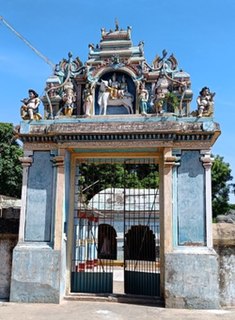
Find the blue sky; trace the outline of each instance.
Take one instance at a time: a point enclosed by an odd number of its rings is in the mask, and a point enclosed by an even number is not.
[[[207,86],[215,93],[215,121],[220,123],[222,133],[213,147],[212,152],[223,156],[225,161],[229,163],[232,169],[232,174],[235,178],[235,64],[235,11],[235,0],[229,0],[102,0],[33,0],[0,0],[0,15],[33,45],[39,51],[55,64],[59,62],[62,58],[66,58],[69,51],[73,53],[74,58],[78,56],[84,63],[88,58],[88,43],[98,44],[101,38],[100,28],[104,27],[108,30],[114,27],[115,18],[118,19],[120,28],[132,27],[132,41],[136,46],[142,39],[145,43],[144,50],[146,59],[150,65],[157,54],[161,55],[163,49],[167,50],[168,54],[174,53],[182,69],[190,74],[194,96],[191,106],[191,111],[196,109],[196,99],[202,87]],[[43,96],[46,80],[52,73],[52,68],[11,31],[6,26],[0,22],[0,101],[1,105],[0,122],[11,122],[18,125],[20,121],[19,109],[21,104],[20,100],[27,96],[28,89],[32,88]],[[235,198],[231,196],[231,201],[235,203]]]

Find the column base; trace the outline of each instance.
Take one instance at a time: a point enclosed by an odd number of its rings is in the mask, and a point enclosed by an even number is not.
[[[220,308],[219,299],[218,268],[217,254],[212,250],[208,249],[208,253],[205,253],[206,249],[201,252],[194,248],[195,253],[184,251],[186,252],[178,252],[170,253],[165,255],[165,306],[169,308],[212,309],[216,309]],[[191,251],[194,249],[190,247]]]
[[[61,283],[60,279],[61,259],[61,255],[60,251],[56,251],[46,245],[32,243],[30,244],[18,244],[15,248],[13,252],[12,275],[11,281],[10,300],[12,302],[46,303],[60,303],[61,298],[60,291]]]

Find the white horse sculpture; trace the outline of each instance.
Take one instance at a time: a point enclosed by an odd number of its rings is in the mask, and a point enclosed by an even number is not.
[[[108,86],[108,81],[104,80],[101,80],[100,89],[98,99],[98,103],[100,107],[100,110],[99,114],[102,115],[106,115],[107,111],[107,106],[124,106],[127,110],[129,114],[133,114],[133,108],[132,104],[133,100],[133,96],[129,93],[126,93],[122,91],[124,90],[119,90],[119,98],[114,98],[116,99],[111,98],[110,95],[112,89]]]

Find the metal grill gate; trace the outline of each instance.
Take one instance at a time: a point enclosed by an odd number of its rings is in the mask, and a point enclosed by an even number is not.
[[[74,213],[74,226],[73,257],[71,275],[71,291],[89,293],[113,293],[114,273],[116,269],[122,267],[125,293],[141,295],[160,296],[159,235],[159,214],[158,171],[153,159],[89,159],[85,161],[78,161],[76,168],[75,208]]]

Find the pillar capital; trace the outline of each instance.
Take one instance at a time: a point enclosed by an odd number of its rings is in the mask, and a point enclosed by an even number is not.
[[[53,166],[58,167],[63,167],[64,165],[64,156],[56,156],[52,159],[53,165]]]
[[[164,159],[164,166],[167,167],[171,167],[175,165],[177,160],[177,157],[175,156],[165,156]]]
[[[33,161],[34,160],[30,157],[26,156],[22,157],[19,157],[19,159],[23,167],[27,167],[31,166],[31,165]]]
[[[210,150],[201,150],[200,154],[202,155],[200,159],[201,160],[203,165],[206,170],[209,170],[211,167],[214,159],[211,157],[211,153]]]

